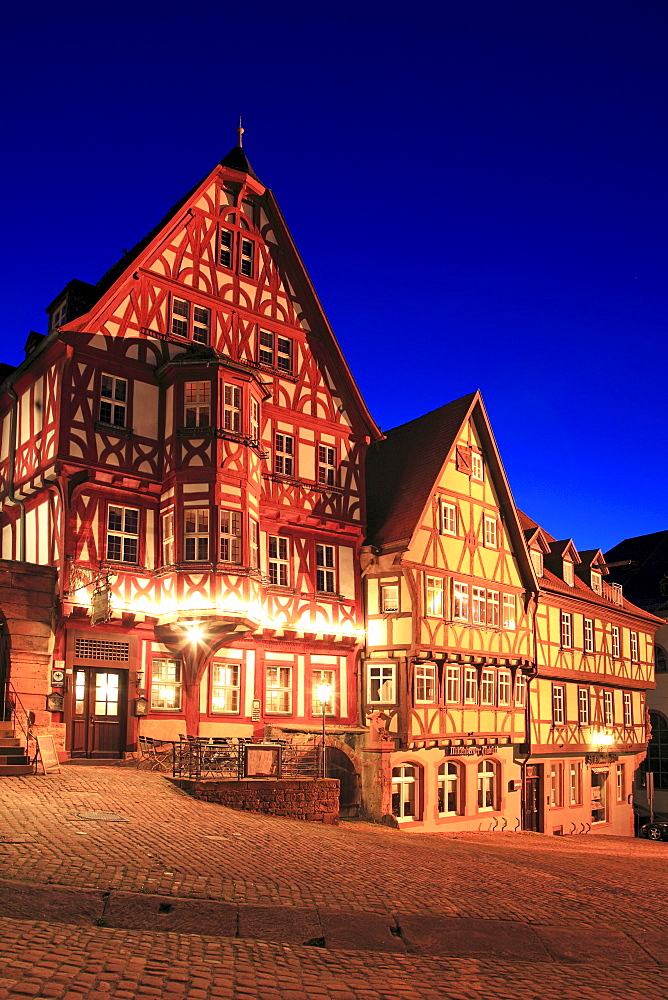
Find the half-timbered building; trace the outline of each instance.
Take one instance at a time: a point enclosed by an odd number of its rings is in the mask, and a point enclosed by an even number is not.
[[[138,724],[145,735],[174,739],[186,734],[260,736],[269,731],[316,731],[322,711],[313,691],[318,682],[329,682],[334,692],[327,707],[328,739],[350,760],[358,726],[357,667],[364,631],[358,563],[364,532],[364,456],[368,443],[379,436],[330,328],[273,195],[254,173],[239,145],[95,285],[74,280],[49,305],[49,334],[29,336],[24,363],[9,373],[0,390],[0,520],[3,558],[57,567],[59,586],[52,689],[65,697],[48,722],[64,754],[91,758],[118,757],[135,748]],[[31,678],[14,678],[23,696],[32,699]]]

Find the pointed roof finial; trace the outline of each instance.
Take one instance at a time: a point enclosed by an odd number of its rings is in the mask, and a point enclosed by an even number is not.
[[[238,139],[238,145],[241,149],[243,146],[243,141],[242,137],[245,130],[242,126],[242,118],[240,115],[239,120],[239,126],[237,130],[239,138]]]

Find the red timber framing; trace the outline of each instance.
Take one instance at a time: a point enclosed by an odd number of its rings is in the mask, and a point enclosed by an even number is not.
[[[238,146],[94,287],[75,281],[50,305],[50,334],[28,339],[26,360],[2,385],[0,407],[4,446],[0,461],[0,520],[3,556],[58,568],[59,598],[53,663],[65,673],[53,689],[64,694],[63,713],[54,713],[49,723],[63,734],[67,754],[93,757],[122,756],[135,748],[137,733],[170,739],[183,735],[260,737],[283,732],[308,738],[320,730],[321,706],[314,701],[314,685],[327,680],[334,692],[326,719],[328,740],[350,758],[365,731],[358,725],[358,678],[364,626],[358,565],[365,520],[364,456],[369,443],[381,436],[355,385],[272,194],[257,178]],[[94,590],[110,586],[110,617],[93,625],[90,616]],[[147,715],[135,714],[147,702]]]

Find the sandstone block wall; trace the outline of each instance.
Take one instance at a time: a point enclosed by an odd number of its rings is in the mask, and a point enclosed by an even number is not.
[[[339,812],[339,781],[335,779],[279,779],[275,780],[255,779],[236,781],[229,779],[173,779],[176,785],[197,799],[214,802],[241,811],[250,811],[314,822],[337,824]]]

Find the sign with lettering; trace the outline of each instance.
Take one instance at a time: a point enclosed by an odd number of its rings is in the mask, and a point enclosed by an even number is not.
[[[490,745],[466,746],[453,746],[445,748],[445,756],[483,756],[492,755],[497,752],[498,744]]]
[[[95,589],[91,602],[91,624],[95,625],[107,622],[111,617],[111,606],[110,589],[108,583]]]
[[[261,720],[261,705],[260,700],[255,699],[252,703],[252,707],[251,720],[255,722]]]
[[[36,739],[38,747],[39,757],[45,774],[55,771],[60,772],[61,770],[53,736],[37,736]]]
[[[589,765],[600,764],[606,764],[616,762],[618,759],[618,755],[613,753],[592,753],[585,755],[585,763]]]

